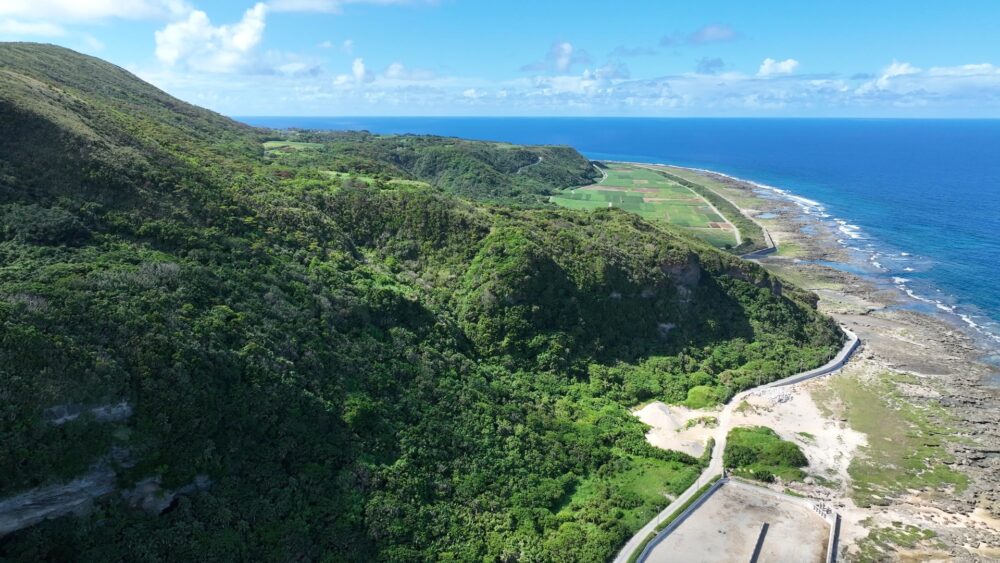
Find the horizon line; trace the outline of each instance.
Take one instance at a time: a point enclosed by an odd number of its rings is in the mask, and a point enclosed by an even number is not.
[[[475,115],[453,114],[415,115],[339,115],[335,114],[323,115],[249,115],[221,114],[233,119],[250,118],[266,118],[270,119],[291,118],[381,119],[398,119],[469,118],[496,119],[616,119],[683,120],[687,119],[698,120],[817,120],[916,121],[1000,121],[1000,116],[983,117],[915,116],[882,116],[878,117],[864,116],[640,116],[618,115],[583,115],[575,116],[553,115]]]

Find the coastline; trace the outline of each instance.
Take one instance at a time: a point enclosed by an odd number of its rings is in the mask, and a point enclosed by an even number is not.
[[[705,170],[664,166],[670,173],[696,178],[768,230],[778,247],[778,252],[754,259],[773,273],[820,296],[819,308],[862,337],[863,348],[840,374],[804,385],[805,402],[812,398],[830,430],[853,431],[858,412],[850,402],[853,395],[875,389],[890,397],[888,413],[926,422],[925,439],[938,449],[920,468],[875,467],[882,446],[876,443],[843,450],[838,471],[843,480],[820,485],[811,484],[801,492],[826,499],[845,514],[841,553],[847,557],[903,557],[984,560],[1000,559],[1000,388],[988,384],[997,369],[983,361],[991,352],[971,330],[945,315],[923,312],[906,302],[906,293],[896,284],[885,285],[856,266],[857,257],[850,243],[859,228],[825,213],[823,205],[784,190]],[[884,541],[898,523],[931,533],[935,539]],[[922,475],[961,475],[950,482],[911,478],[906,472]],[[781,418],[780,405],[758,422]],[[867,473],[878,473],[870,496]]]
[[[790,190],[708,169],[673,165],[655,164],[663,168],[693,172],[710,178],[715,177],[737,188],[749,189],[759,194],[764,193],[787,200],[797,206],[806,223],[827,223],[824,227],[830,228],[832,223],[836,225],[835,242],[844,252],[834,254],[835,259],[828,260],[844,266],[869,266],[872,271],[858,276],[877,286],[887,285],[885,281],[876,279],[878,275],[888,275],[889,271],[880,260],[885,258],[884,253],[876,249],[863,249],[858,244],[867,239],[861,227],[844,218],[835,217],[829,213],[823,203],[797,195]],[[905,267],[903,272],[891,278],[891,286],[913,301],[903,306],[928,305],[930,316],[939,316],[964,330],[984,348],[983,359],[991,356],[1000,358],[1000,335],[974,320],[973,315],[964,310],[970,306],[962,303],[950,305],[944,301],[916,293],[908,284],[911,280],[904,277],[913,268]],[[749,218],[760,225],[759,220],[751,214],[754,210],[735,205]],[[911,257],[909,252],[901,252],[902,257]],[[906,302],[902,298],[895,304]]]

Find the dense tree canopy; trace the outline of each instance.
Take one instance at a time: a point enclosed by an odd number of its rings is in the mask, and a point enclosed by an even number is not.
[[[132,460],[118,469],[121,486],[158,474],[169,489],[205,473],[213,479],[209,490],[183,497],[160,516],[131,508],[116,495],[105,497],[88,516],[61,517],[0,539],[0,555],[17,560],[172,560],[601,561],[698,474],[703,460],[650,447],[628,406],[654,399],[719,401],[739,390],[825,362],[840,342],[834,326],[815,311],[812,295],[782,285],[762,269],[616,209],[587,213],[545,208],[538,194],[588,181],[593,168],[571,148],[499,145],[430,137],[261,131],[180,102],[107,63],[51,46],[0,43],[0,455],[0,496],[72,478],[117,448]],[[122,400],[134,405],[133,417],[108,424],[88,415],[56,427],[45,420],[44,409],[61,404],[99,405]]]

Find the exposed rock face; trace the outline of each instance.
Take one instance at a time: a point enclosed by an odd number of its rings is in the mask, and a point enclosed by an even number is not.
[[[693,254],[689,254],[686,262],[682,264],[663,264],[661,267],[662,271],[666,274],[677,284],[691,289],[699,283],[701,275],[701,268],[697,256]]]
[[[667,336],[672,330],[676,328],[676,324],[672,323],[664,323],[660,322],[662,323],[658,323],[658,329],[663,336]]]
[[[102,462],[86,474],[67,483],[40,487],[0,501],[0,536],[37,524],[45,520],[73,514],[80,515],[86,514],[92,507],[94,500],[114,492],[117,488],[116,473],[109,463]],[[160,476],[153,476],[137,482],[133,488],[121,492],[122,498],[132,506],[154,514],[160,514],[170,506],[179,496],[207,490],[213,482],[205,475],[198,475],[192,483],[171,491],[162,489]]]
[[[87,412],[99,422],[118,422],[129,418],[134,410],[126,400],[115,404],[92,406],[73,404],[57,405],[46,409],[43,413],[44,419],[54,425],[61,425],[74,420]]]
[[[114,470],[106,464],[101,464],[90,472],[68,483],[40,487],[13,497],[0,501],[0,536],[36,524],[45,520],[71,514],[82,514],[89,510],[94,499],[110,493],[116,488],[116,476]]]
[[[762,276],[758,274],[754,274],[739,268],[731,268],[725,272],[729,276],[752,284],[760,288],[768,289],[774,295],[780,297],[783,291],[783,286],[780,280],[772,276]]]
[[[197,475],[193,482],[173,491],[162,489],[160,476],[150,477],[137,482],[133,488],[121,492],[122,496],[132,507],[139,508],[154,514],[161,514],[180,496],[206,490],[211,486],[211,480],[205,475]]]
[[[113,447],[110,454],[95,464],[89,472],[67,483],[43,486],[0,500],[0,537],[46,520],[73,514],[82,515],[90,511],[94,500],[117,491],[117,477],[114,466],[132,466],[127,449]],[[169,507],[178,496],[206,490],[212,483],[206,475],[198,475],[192,483],[172,491],[162,489],[160,476],[149,477],[136,483],[133,488],[124,491],[120,494],[132,506],[158,515]],[[118,403],[98,406],[73,404],[57,405],[44,410],[43,417],[49,423],[55,425],[66,424],[88,414],[99,422],[119,422],[131,417],[133,410],[127,400]]]
[[[697,256],[693,254],[688,254],[687,261],[682,264],[662,264],[661,269],[676,285],[676,289],[680,298],[680,303],[687,304],[690,302],[692,290],[698,285],[701,278],[702,270]]]

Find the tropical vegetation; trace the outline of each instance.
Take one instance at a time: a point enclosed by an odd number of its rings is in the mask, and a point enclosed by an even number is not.
[[[181,496],[160,514],[135,509],[116,494],[103,496],[88,513],[51,520],[0,538],[0,556],[13,560],[114,560],[606,561],[634,530],[694,480],[706,460],[650,447],[628,406],[650,399],[704,404],[827,361],[841,341],[836,326],[816,311],[814,295],[782,284],[764,270],[671,229],[619,210],[571,211],[545,204],[546,194],[593,180],[591,163],[568,147],[524,147],[432,137],[258,130],[182,102],[112,65],[53,46],[0,43],[0,490],[2,497],[74,478],[98,463],[114,463],[122,489],[154,475],[171,491],[207,474],[208,490]],[[55,405],[105,405],[124,401],[133,407],[131,417],[108,422],[89,414],[56,426],[44,414]]]

